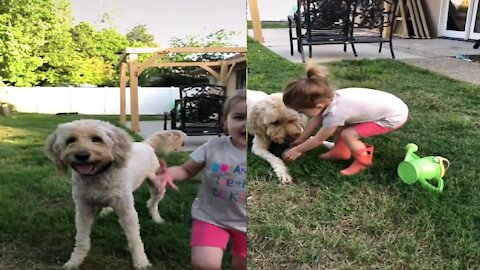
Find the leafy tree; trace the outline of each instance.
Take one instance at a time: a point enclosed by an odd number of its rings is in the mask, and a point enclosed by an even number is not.
[[[107,28],[109,29],[104,29],[99,32],[96,36],[97,51],[97,55],[102,57],[105,61],[111,65],[117,65],[121,55],[124,51],[126,47],[130,46],[128,41],[126,37],[112,28]]]
[[[95,36],[97,35],[97,30],[90,24],[86,22],[80,22],[80,23],[71,28],[70,32],[74,41],[76,51],[89,57],[97,55],[96,52]]]
[[[175,85],[177,86],[202,82],[207,82],[208,80],[204,74],[196,75],[191,75],[189,80],[185,75],[197,69],[197,67],[174,67],[172,68],[150,68],[145,70],[139,77],[139,84],[149,86],[170,86]],[[208,35],[204,38],[200,37],[200,35],[189,35],[185,37],[175,37],[169,40],[170,47],[203,47],[232,46],[230,38],[235,32],[231,31],[219,30]],[[180,53],[168,55],[159,62],[191,62],[214,61],[227,58],[233,54],[215,53],[198,53],[194,54]]]
[[[128,42],[125,36],[119,33],[114,28],[109,28],[98,31],[93,26],[86,22],[81,22],[73,27],[70,31],[74,41],[75,51],[79,54],[80,58],[76,64],[80,67],[72,79],[72,83],[77,84],[88,83],[98,85],[109,85],[113,86],[118,84],[118,75],[116,70],[120,57],[124,50],[128,46]]]
[[[28,86],[37,85],[46,81],[57,83],[61,81],[60,77],[68,73],[69,57],[72,50],[72,41],[67,30],[73,19],[70,12],[69,2],[65,0],[2,0],[0,4],[0,75],[5,83],[20,86]]]
[[[154,41],[154,36],[149,33],[145,25],[137,25],[125,35],[121,34],[111,26],[112,20],[106,13],[102,20],[104,27],[100,30],[84,21],[72,27],[73,17],[71,13],[69,0],[0,0],[0,84],[20,86],[92,84],[118,86],[118,74],[117,65],[121,55],[126,47],[155,47],[159,46]],[[221,30],[211,34],[203,39],[198,36],[188,36],[184,38],[173,38],[170,42],[171,47],[196,47],[225,46],[229,45],[229,35],[233,33]],[[174,81],[188,81],[181,75],[193,68],[183,68],[168,69],[147,69],[139,79],[143,83],[153,85],[157,83],[170,84]],[[169,56],[164,60],[171,61],[191,61],[218,60],[227,56],[223,54],[175,54]],[[149,57],[149,55],[143,55],[139,57],[140,62]]]
[[[69,0],[1,0],[0,5],[0,77],[3,82],[10,85],[21,86],[50,85],[72,85],[79,84],[114,85],[118,84],[117,66],[120,56],[129,43],[126,37],[111,27],[99,31],[87,23],[80,23],[72,28],[73,17],[71,13]]]
[[[129,31],[126,35],[126,37],[130,44],[130,47],[159,47],[157,46],[159,45],[154,42],[154,36],[147,31],[146,25],[137,25]]]
[[[184,37],[175,37],[169,40],[170,47],[211,47],[232,46],[230,38],[236,32],[232,31],[226,31],[222,29],[212,33],[203,38],[198,35],[191,35]],[[170,61],[199,61],[197,62],[208,60],[219,60],[224,59],[232,55],[231,54],[215,53],[208,53],[202,54],[179,54],[171,55],[169,58]]]

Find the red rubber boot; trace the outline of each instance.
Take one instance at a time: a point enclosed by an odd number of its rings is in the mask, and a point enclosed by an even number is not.
[[[365,144],[366,148],[358,150],[357,151],[353,153],[354,161],[349,167],[345,169],[340,171],[340,174],[349,176],[351,175],[355,175],[371,166],[373,162],[373,153],[374,149],[373,145]]]
[[[351,153],[348,147],[343,139],[339,136],[335,139],[333,148],[329,151],[318,156],[322,159],[325,160],[346,160],[351,158]]]

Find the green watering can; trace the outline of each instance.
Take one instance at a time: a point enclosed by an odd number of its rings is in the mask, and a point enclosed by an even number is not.
[[[445,158],[438,156],[429,156],[421,158],[413,152],[418,151],[418,145],[409,142],[406,147],[407,152],[404,161],[399,164],[397,171],[402,181],[407,184],[411,184],[418,182],[425,188],[431,191],[440,192],[443,190],[444,186],[443,176],[450,165],[450,162]],[[430,182],[437,182],[436,186]]]

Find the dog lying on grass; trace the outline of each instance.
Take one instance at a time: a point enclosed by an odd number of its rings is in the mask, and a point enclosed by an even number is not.
[[[298,137],[301,133],[308,119],[292,109],[285,106],[282,99],[283,95],[282,93],[267,94],[260,91],[247,90],[247,128],[249,133],[254,136],[252,147],[252,152],[269,163],[272,167],[281,184],[287,184],[292,182],[292,179],[283,160],[269,151],[270,146],[274,143],[281,144],[288,144]]]
[[[138,215],[134,205],[133,192],[148,178],[151,196],[147,203],[150,215],[155,222],[159,223],[163,222],[158,210],[158,204],[164,195],[166,189],[160,190],[154,187],[155,172],[160,166],[155,150],[161,150],[166,153],[176,150],[181,147],[186,137],[183,132],[175,130],[157,132],[141,143],[132,142],[130,136],[123,130],[114,126],[110,123],[98,120],[78,120],[60,125],[48,138],[45,147],[46,154],[56,165],[59,171],[67,172],[68,167],[72,167],[72,194],[76,211],[75,220],[76,228],[75,247],[68,262],[63,267],[67,269],[76,269],[82,264],[90,249],[90,233],[97,209],[103,208],[102,213],[113,211],[118,215],[120,224],[126,235],[134,267],[139,270],[150,266],[140,234]]]

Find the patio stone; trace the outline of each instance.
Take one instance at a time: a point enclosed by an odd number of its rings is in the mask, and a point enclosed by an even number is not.
[[[431,39],[410,39],[394,38],[393,47],[396,59],[408,64],[442,74],[451,78],[468,82],[479,85],[480,63],[476,62],[468,62],[460,59],[456,59],[455,56],[463,54],[468,55],[480,55],[480,49],[473,49],[474,42],[439,38]],[[343,45],[321,45],[313,46],[313,54],[311,60],[318,63],[325,63],[347,59],[353,60],[358,59],[391,59],[388,44],[383,46],[382,52],[378,53],[379,44],[356,44],[355,46],[359,57],[354,57],[351,46],[347,46],[347,52],[343,52]],[[302,63],[301,54],[295,51],[293,56],[290,55],[290,48],[287,28],[278,28],[276,29],[263,29],[263,35],[265,40],[264,45],[275,53],[292,62],[297,63]],[[308,47],[304,46],[307,56],[306,60],[308,61]],[[248,34],[253,37],[253,30],[249,29]],[[296,44],[294,44],[294,51],[296,48]]]

